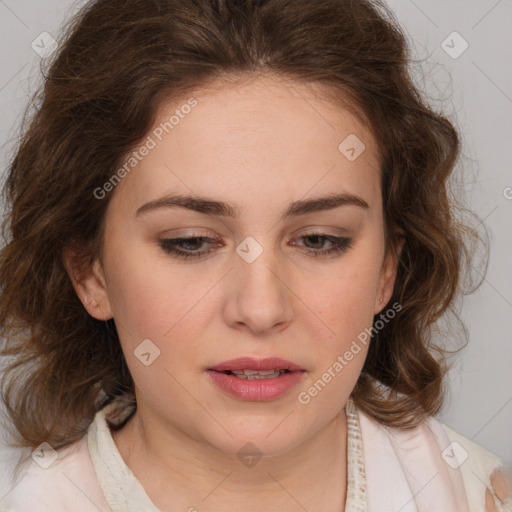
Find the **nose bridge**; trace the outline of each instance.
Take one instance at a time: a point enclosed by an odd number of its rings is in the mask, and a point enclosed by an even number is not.
[[[237,246],[237,258],[233,275],[234,283],[234,292],[230,298],[231,304],[229,321],[238,323],[242,322],[255,331],[261,331],[290,320],[292,308],[290,301],[290,295],[285,284],[286,279],[283,273],[282,267],[279,263],[279,254],[275,251],[268,236],[264,241],[260,236],[261,243],[253,237],[247,237]]]
[[[250,291],[253,298],[263,295],[269,294],[275,296],[280,295],[280,282],[276,277],[279,271],[278,268],[277,255],[270,241],[270,236],[263,240],[263,237],[258,237],[261,243],[254,238],[249,236],[240,243],[236,250],[239,257],[235,266],[235,269],[240,286],[241,291],[245,290]]]

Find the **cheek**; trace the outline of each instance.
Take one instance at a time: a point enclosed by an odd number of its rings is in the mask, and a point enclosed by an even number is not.
[[[315,340],[315,346],[321,347],[312,363],[310,377],[298,396],[299,404],[313,404],[312,409],[319,418],[325,414],[334,415],[336,409],[335,404],[345,403],[357,381],[365,361],[371,339],[376,273],[374,266],[362,264],[360,259],[361,264],[339,274],[315,289],[308,290],[308,304],[312,305],[311,310],[317,312],[317,316],[309,316],[309,340]],[[318,323],[317,318],[323,320]]]
[[[163,385],[178,392],[180,387],[171,376],[180,372],[184,367],[201,360],[204,350],[201,346],[201,333],[206,328],[200,317],[204,315],[204,304],[201,298],[212,285],[202,279],[194,283],[185,283],[186,279],[179,279],[179,274],[171,274],[152,265],[139,265],[136,260],[126,261],[118,263],[110,283],[114,305],[115,321],[124,355],[131,374],[138,388],[148,397]]]
[[[178,273],[169,276],[169,266],[165,267],[160,261],[148,254],[148,250],[142,250],[112,243],[110,252],[106,256],[106,269],[109,275],[108,288],[109,297],[116,321],[125,331],[123,338],[132,337],[131,343],[136,343],[139,337],[160,339],[185,313],[188,302],[187,296],[191,294],[190,287],[185,283],[180,282]],[[158,249],[152,248],[153,253]]]
[[[316,340],[316,345],[322,348],[314,367],[315,379],[329,371],[343,378],[331,379],[336,383],[330,389],[325,398],[331,393],[338,394],[354,384],[363,365],[371,338],[370,336],[373,317],[372,304],[361,288],[360,294],[349,294],[342,288],[326,290],[326,294],[323,299],[318,295],[318,316],[323,321],[319,325],[314,316],[310,326],[308,338]],[[324,299],[329,296],[329,300]],[[328,380],[329,375],[325,375]]]
[[[158,362],[168,364],[171,350],[173,354],[180,352],[183,357],[199,357],[201,353],[200,343],[212,312],[221,307],[211,290],[215,287],[216,281],[210,272],[185,272],[181,266],[170,264],[166,257],[150,257],[149,251],[156,252],[154,246],[150,249],[146,248],[142,251],[125,252],[126,258],[112,259],[110,264],[109,296],[113,305],[116,325],[120,325],[119,333],[126,354],[131,354],[143,340],[150,339],[158,346],[161,352]]]
[[[380,262],[377,257],[364,256],[361,251],[346,258],[336,271],[329,273],[328,279],[314,283],[310,282],[303,293],[308,299],[308,303],[334,332],[345,337],[349,335],[356,335],[366,327],[371,325],[373,318],[375,295],[378,284],[380,266]]]
[[[119,284],[115,292],[115,303],[116,319],[127,325],[127,330],[136,335],[146,337],[152,337],[164,343],[190,324],[190,319],[196,317],[198,312],[196,308],[201,300],[201,296],[205,294],[204,283],[185,290],[181,289],[178,282],[165,281],[161,278],[155,281],[149,278],[133,277]]]

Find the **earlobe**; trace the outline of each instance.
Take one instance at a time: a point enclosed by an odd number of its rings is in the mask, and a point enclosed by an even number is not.
[[[103,268],[98,258],[94,259],[93,263],[85,267],[75,252],[70,249],[65,249],[63,255],[64,264],[73,286],[78,297],[90,315],[99,320],[107,320],[113,317],[110,302],[108,298],[107,289]]]

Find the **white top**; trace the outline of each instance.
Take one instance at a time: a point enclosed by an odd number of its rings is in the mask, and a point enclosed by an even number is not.
[[[486,486],[492,492],[498,512],[512,512],[512,497],[501,503],[494,495],[490,481],[491,471],[503,465],[498,457],[433,418],[413,430],[406,431],[383,426],[360,410],[349,399],[346,409],[348,427],[347,444],[347,498],[345,512],[484,512]],[[82,439],[59,451],[58,456],[46,469],[39,464],[36,450],[20,479],[0,501],[0,512],[159,512],[124,461],[113,440],[107,421],[120,422],[131,413],[133,409],[120,413],[114,402],[97,413],[86,434]],[[46,466],[57,453],[49,448],[39,459]]]

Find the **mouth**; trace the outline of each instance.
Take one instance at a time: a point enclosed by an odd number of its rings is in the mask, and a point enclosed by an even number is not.
[[[249,357],[245,357],[224,362],[207,369],[207,373],[215,385],[229,395],[245,401],[267,401],[279,398],[289,393],[302,380],[307,371],[295,363],[279,358],[258,359]]]
[[[291,371],[286,369],[270,370],[262,371],[243,369],[245,370],[233,370],[221,371],[217,373],[223,373],[227,375],[231,375],[238,378],[243,379],[249,380],[264,379],[270,379],[277,378],[287,373],[291,373]]]
[[[240,377],[257,375],[266,376],[279,372],[306,371],[302,367],[295,363],[278,357],[263,358],[263,359],[251,357],[241,357],[220,363],[207,369],[220,372],[230,372]]]

